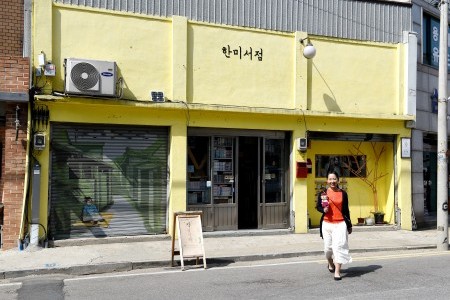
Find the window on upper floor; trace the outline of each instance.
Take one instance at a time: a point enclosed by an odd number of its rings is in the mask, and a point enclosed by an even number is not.
[[[423,14],[422,35],[422,46],[423,60],[423,64],[429,65],[438,68],[439,66],[439,46],[440,24],[439,19],[433,17],[429,15]],[[448,49],[448,55],[450,55],[450,51]],[[447,58],[447,63],[449,60]],[[450,67],[449,62],[448,65]]]

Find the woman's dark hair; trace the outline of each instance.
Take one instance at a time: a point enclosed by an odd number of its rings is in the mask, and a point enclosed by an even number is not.
[[[339,174],[335,171],[329,171],[327,175],[327,179],[330,174],[334,174],[336,177],[338,182],[339,180]]]

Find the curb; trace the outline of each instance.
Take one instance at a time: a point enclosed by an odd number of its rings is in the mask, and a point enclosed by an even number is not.
[[[8,271],[0,272],[0,279],[9,279],[37,275],[63,274],[70,275],[77,275],[77,276],[109,273],[118,272],[125,272],[140,269],[170,266],[171,260],[165,261],[129,262],[106,263],[91,265],[79,265],[67,267],[42,268],[38,269],[20,270]]]
[[[299,257],[312,256],[323,255],[324,252],[321,249],[320,251],[296,252],[287,253],[271,254],[252,255],[242,256],[219,257],[213,258],[207,258],[207,263],[209,262],[214,264],[214,262],[222,263],[225,262],[240,262],[253,261],[274,259]],[[351,249],[351,253],[366,253],[370,252],[393,251],[420,250],[427,249],[435,249],[438,247],[435,245],[421,245],[419,246],[409,246],[393,247],[375,248],[355,249]]]
[[[0,272],[0,279],[9,279],[34,275],[64,274],[69,275],[77,275],[77,276],[109,273],[116,272],[124,272],[141,269],[163,267],[168,267],[172,268],[171,264],[171,260],[162,260],[158,261],[124,262],[110,263],[106,263],[91,265],[76,265],[68,267],[57,268],[57,267],[23,270],[4,271]],[[312,256],[322,255],[324,251],[310,251],[269,254],[261,254],[241,256],[215,257],[207,258],[207,265],[219,266],[239,262],[245,262],[285,258]],[[393,251],[418,250],[425,249],[436,249],[437,245],[422,245],[418,246],[406,246],[396,247],[370,248],[351,249],[351,253],[365,253],[370,252]],[[179,265],[177,260],[177,266]]]

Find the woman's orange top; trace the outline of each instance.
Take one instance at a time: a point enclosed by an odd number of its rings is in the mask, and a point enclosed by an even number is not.
[[[327,189],[327,195],[329,199],[329,209],[327,213],[326,213],[324,217],[324,221],[326,221],[330,223],[339,223],[345,220],[344,219],[342,212],[343,194],[341,191],[334,191],[331,189]]]

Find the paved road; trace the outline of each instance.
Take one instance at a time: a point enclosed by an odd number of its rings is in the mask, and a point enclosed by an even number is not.
[[[447,299],[450,292],[450,271],[450,252],[438,252],[434,250],[412,251],[369,254],[354,256],[354,262],[344,268],[342,281],[334,281],[331,273],[326,270],[326,264],[322,257],[309,257],[249,262],[217,266],[210,266],[206,271],[199,267],[191,266],[185,271],[175,268],[150,269],[124,273],[107,274],[96,276],[60,277],[54,276],[45,276],[29,277],[0,282],[0,299],[153,299],[359,299],[363,298],[380,299]]]

